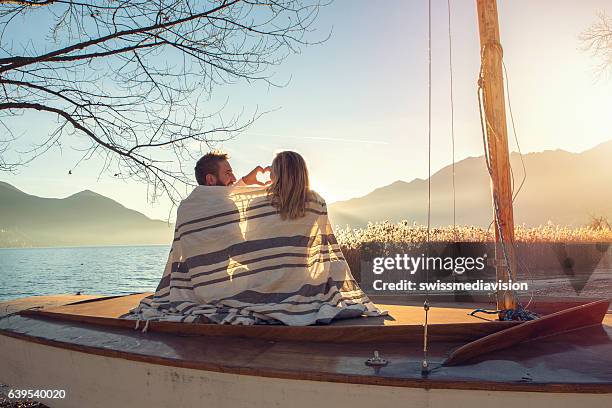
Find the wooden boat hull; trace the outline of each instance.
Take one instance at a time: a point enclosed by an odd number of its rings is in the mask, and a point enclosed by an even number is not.
[[[240,337],[217,332],[214,336],[192,333],[142,332],[129,327],[102,325],[63,319],[29,312],[0,318],[0,382],[16,385],[21,389],[62,389],[66,391],[66,399],[42,400],[51,407],[146,406],[201,406],[222,407],[317,406],[384,407],[388,406],[459,407],[489,404],[499,407],[514,407],[518,404],[542,407],[608,407],[612,399],[612,322],[541,339],[524,347],[510,347],[495,357],[480,356],[466,366],[446,367],[441,365],[448,353],[466,342],[447,338],[432,342],[430,353],[431,373],[424,379],[420,373],[421,351],[419,342],[393,337],[390,342],[380,338],[373,341],[340,342],[324,344],[296,339],[271,340],[264,337]],[[391,363],[377,370],[363,364],[376,348]]]

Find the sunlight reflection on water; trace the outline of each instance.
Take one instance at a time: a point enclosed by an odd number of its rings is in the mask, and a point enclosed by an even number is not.
[[[82,292],[84,294],[119,295],[135,292],[153,291],[161,278],[169,250],[169,246],[120,246],[116,247],[29,248],[20,248],[0,249],[0,301],[27,296]]]

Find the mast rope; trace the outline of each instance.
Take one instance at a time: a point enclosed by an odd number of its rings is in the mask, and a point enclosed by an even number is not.
[[[426,246],[426,259],[429,259],[430,247],[431,210],[431,144],[432,102],[432,75],[431,46],[431,28],[432,24],[431,13],[431,0],[428,0],[428,187],[427,210],[427,223]],[[421,367],[422,375],[428,374],[429,366],[427,358],[428,346],[428,318],[429,304],[428,300],[429,296],[429,285],[426,286],[425,300],[423,306],[425,314],[423,341],[423,358]],[[425,267],[426,275],[426,282],[429,283],[429,272],[427,264]]]
[[[450,88],[451,123],[451,137],[452,159],[452,178],[453,200],[453,237],[456,243],[456,195],[455,172],[455,143],[454,120],[454,104],[453,81],[452,45],[451,22],[451,7],[450,0],[447,0],[448,20],[448,31],[449,53],[449,66]]]
[[[512,200],[513,205],[516,198],[522,189],[527,177],[527,173],[523,155],[519,142],[518,135],[517,135],[510,94],[510,80],[504,59],[502,57],[502,63],[506,88],[506,92],[508,103],[508,107],[512,126],[513,134],[517,148],[523,172],[523,177],[519,186],[515,193],[514,188],[514,179],[513,177],[512,191],[513,195]],[[528,279],[531,283],[530,290],[530,298],[525,307],[526,310],[533,300],[534,294],[533,284],[534,282],[533,276],[530,269],[527,264],[522,261],[520,257],[516,257],[518,261],[527,273]],[[516,244],[512,243],[515,249],[516,251]],[[510,166],[510,170],[512,171],[512,166]]]
[[[512,108],[510,92],[510,82],[509,77],[506,66],[505,62],[502,58],[502,65],[504,73],[503,79],[505,84],[507,100],[508,100],[508,107],[513,133],[514,138],[517,148],[521,162],[521,166],[523,171],[523,177],[520,183],[518,188],[514,192],[514,177],[513,179],[512,190],[513,194],[512,201],[513,203],[523,187],[527,177],[526,167],[525,164],[524,159],[517,135],[515,122]],[[510,170],[512,171],[512,166],[510,166]]]
[[[469,313],[470,316],[479,317],[475,315],[478,313],[493,314],[500,316],[500,320],[505,321],[524,321],[535,320],[540,316],[536,313],[528,310],[524,307],[522,305],[518,304],[516,309],[487,310],[485,309],[476,309]]]
[[[455,166],[455,138],[454,115],[454,97],[453,58],[452,60],[453,52],[452,53],[453,48],[451,22],[451,4],[450,0],[447,0],[448,26],[449,59],[450,100],[451,126],[451,140],[452,162],[452,187],[453,223],[453,244],[451,247],[451,255],[454,259],[457,255],[456,251],[458,242],[457,238],[456,217],[456,182],[455,175],[456,177]],[[452,277],[453,283],[456,282],[456,274],[454,268],[453,270]]]
[[[486,109],[484,106],[486,96],[484,92],[484,77],[485,75],[483,62],[485,53],[491,44],[500,52],[503,59],[503,49],[499,42],[492,42],[483,45],[481,49],[481,67],[479,72],[478,87],[477,91],[478,97],[480,118],[484,149],[484,154],[485,160],[490,177],[493,178],[493,173],[490,155],[489,141],[491,137],[496,138],[495,130],[488,120]],[[505,262],[506,270],[509,280],[512,276],[512,272],[510,260],[506,245],[506,240],[501,227],[499,209],[499,198],[493,188],[492,190],[494,217],[494,222],[496,227],[496,231],[499,236],[503,255]],[[517,301],[516,292],[511,292],[516,302]],[[488,134],[490,129],[492,135]],[[497,252],[497,245],[494,250]]]
[[[523,169],[523,178],[516,192],[514,192],[514,179],[511,165],[510,169],[512,177],[511,193],[512,197],[511,201],[513,204],[523,186],[526,179],[526,170],[516,131],[509,91],[509,81],[507,71],[503,57],[503,48],[499,42],[493,42],[483,45],[481,52],[481,68],[479,73],[478,86],[478,94],[479,110],[484,148],[485,160],[490,177],[493,177],[488,141],[491,136],[488,134],[489,129],[493,133],[492,137],[496,137],[494,128],[488,120],[484,103],[484,67],[482,63],[488,45],[493,45],[501,54],[501,59],[504,72],[503,78],[505,82],[513,133],[519,152]],[[516,309],[505,309],[492,311],[489,313],[498,313],[501,320],[533,320],[539,316],[535,313],[526,310],[533,298],[533,289],[531,289],[531,295],[527,306],[523,307],[520,303],[515,291],[511,291],[516,304]],[[507,243],[500,226],[499,201],[496,193],[493,191],[494,220],[491,222],[496,224],[507,269],[508,278],[512,278],[512,272],[506,245]],[[527,271],[530,278],[533,281],[529,268],[517,257],[515,257]],[[510,242],[510,244],[516,252],[516,242]],[[482,309],[477,309],[470,314],[472,315],[476,312],[482,312]]]

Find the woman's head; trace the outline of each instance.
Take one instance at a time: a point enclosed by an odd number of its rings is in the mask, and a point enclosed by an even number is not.
[[[310,193],[309,178],[306,164],[302,156],[295,152],[291,151],[284,151],[277,154],[272,163],[270,176],[272,181],[268,189],[273,204],[279,211],[282,219],[296,219],[304,216],[307,203]]]

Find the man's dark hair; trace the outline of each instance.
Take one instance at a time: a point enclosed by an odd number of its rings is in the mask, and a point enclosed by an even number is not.
[[[219,176],[219,167],[218,162],[229,159],[229,156],[225,153],[217,151],[213,151],[206,154],[201,158],[197,161],[195,168],[195,176],[197,181],[199,185],[206,185],[206,174],[212,174],[218,178]]]

